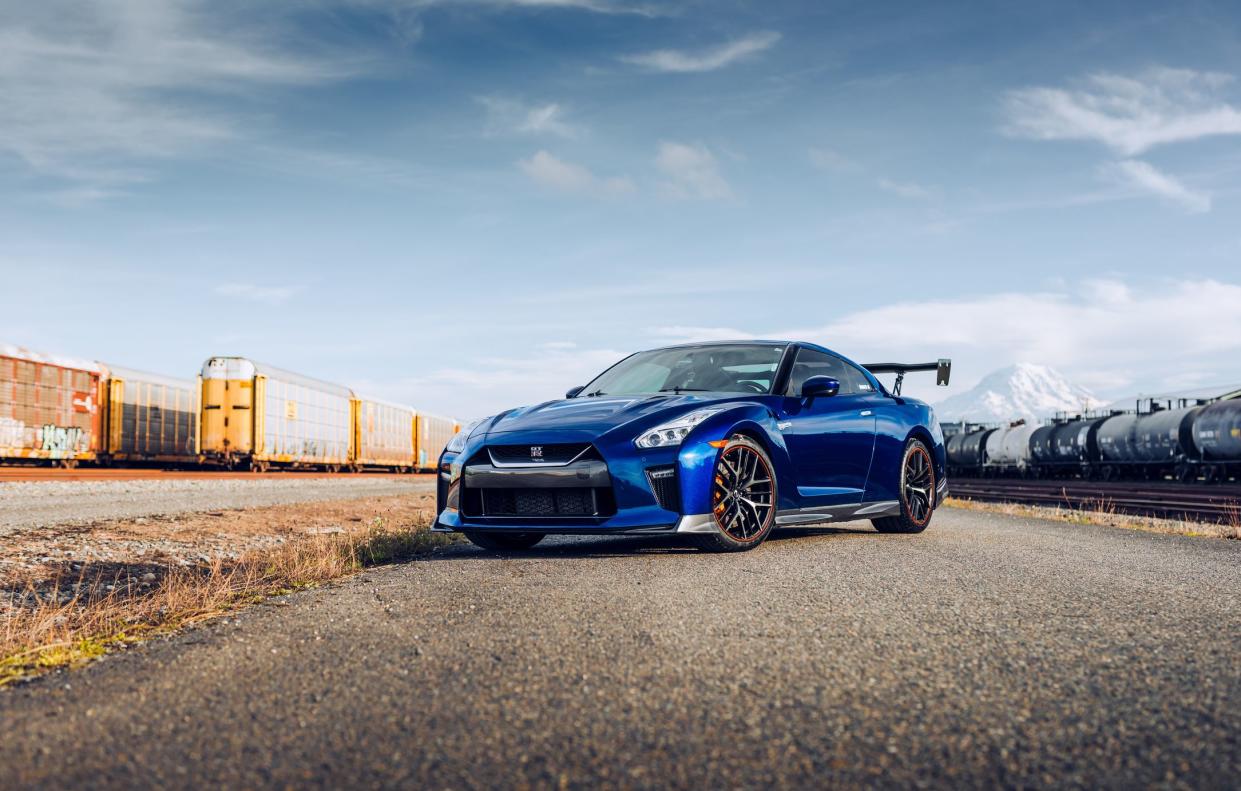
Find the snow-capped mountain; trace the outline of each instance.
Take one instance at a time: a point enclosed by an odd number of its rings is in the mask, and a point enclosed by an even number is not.
[[[1049,367],[1027,363],[1020,363],[993,372],[986,376],[971,390],[949,397],[934,405],[936,414],[941,422],[965,420],[976,422],[1000,422],[1018,419],[1036,420],[1051,416],[1058,412],[1079,412],[1102,407],[1105,403],[1088,390],[1072,383],[1057,371]]]

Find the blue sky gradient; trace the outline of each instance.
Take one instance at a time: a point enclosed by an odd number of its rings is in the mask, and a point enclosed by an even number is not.
[[[743,336],[807,337],[858,358],[955,358],[955,391],[1018,359],[1054,366],[1104,396],[1241,380],[1241,8],[1234,3],[614,3],[603,0],[510,0],[211,3],[19,4],[0,12],[0,266],[4,288],[0,340],[188,376],[211,354],[243,354],[462,418],[557,395],[629,351],[678,340]],[[947,393],[916,382],[910,390],[934,399]]]

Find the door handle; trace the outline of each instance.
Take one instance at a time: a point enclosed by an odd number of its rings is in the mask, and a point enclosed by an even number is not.
[[[870,416],[873,414],[872,410],[862,410],[860,413],[861,416]]]

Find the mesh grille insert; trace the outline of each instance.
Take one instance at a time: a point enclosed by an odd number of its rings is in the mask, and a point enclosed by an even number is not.
[[[590,488],[560,488],[552,489],[523,488],[519,489],[480,489],[482,516],[519,516],[542,517],[565,516],[594,516],[600,513],[595,490]]]

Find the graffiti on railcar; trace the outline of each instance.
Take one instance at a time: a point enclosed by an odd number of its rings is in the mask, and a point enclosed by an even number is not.
[[[71,427],[57,426],[53,424],[46,424],[41,428],[40,433],[41,450],[55,456],[61,454],[69,454],[77,451],[85,433],[80,427]]]
[[[22,421],[10,418],[0,418],[0,447],[17,448],[25,446],[26,442],[26,424]]]

